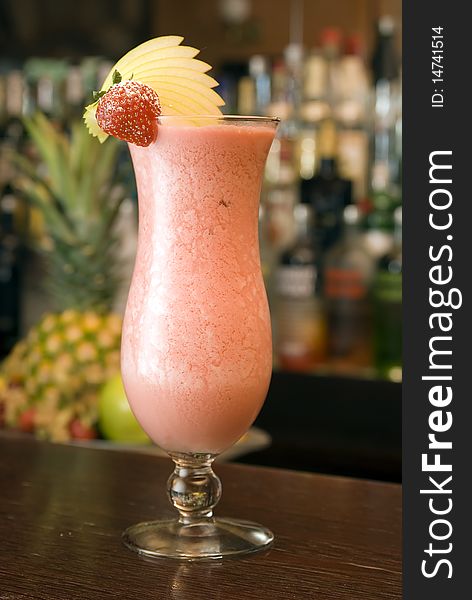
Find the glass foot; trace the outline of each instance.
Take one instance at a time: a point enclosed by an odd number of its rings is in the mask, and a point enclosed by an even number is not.
[[[164,557],[187,560],[217,559],[227,556],[247,554],[268,548],[273,541],[274,537],[271,531],[255,523],[232,519],[212,519],[185,524],[178,520],[156,521],[142,523],[129,527],[123,534],[123,542],[130,549],[140,554],[150,557]]]

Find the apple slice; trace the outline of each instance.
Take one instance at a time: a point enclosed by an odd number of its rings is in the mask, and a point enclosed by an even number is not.
[[[146,81],[147,85],[160,89],[161,93],[165,90],[172,90],[176,92],[183,93],[188,97],[188,89],[192,90],[192,94],[196,101],[198,97],[207,101],[211,99],[213,104],[217,106],[219,105],[220,99],[219,95],[212,89],[204,86],[197,81],[193,80],[171,77],[163,78],[148,80]]]
[[[143,43],[130,51],[114,65],[105,79],[100,91],[106,91],[111,87],[115,70],[119,72],[123,81],[131,79],[147,84],[155,90],[159,97],[162,109],[162,115],[178,115],[187,116],[200,114],[209,115],[221,115],[220,106],[224,105],[224,100],[212,89],[218,85],[217,81],[206,74],[212,66],[196,58],[200,51],[192,47],[179,45],[184,41],[182,36],[162,36]],[[97,101],[85,107],[84,120],[90,133],[95,136],[102,142],[109,136],[99,128],[96,119],[96,111]]]

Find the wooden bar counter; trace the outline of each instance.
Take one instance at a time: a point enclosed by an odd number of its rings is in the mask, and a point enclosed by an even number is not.
[[[127,550],[121,543],[121,531],[135,522],[174,515],[165,494],[165,483],[172,469],[171,461],[147,455],[49,444],[0,436],[0,600],[280,600],[376,600],[401,598],[401,488],[397,485],[232,464],[217,464],[215,470],[223,481],[223,497],[217,509],[217,514],[261,522],[274,532],[276,540],[271,550],[241,558],[195,563],[161,559],[146,559]]]

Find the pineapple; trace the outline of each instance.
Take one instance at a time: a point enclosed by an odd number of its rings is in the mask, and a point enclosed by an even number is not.
[[[44,115],[38,114],[24,123],[41,160],[40,170],[24,156],[14,156],[19,172],[17,187],[42,216],[46,235],[40,249],[49,267],[47,284],[58,312],[47,314],[15,347],[0,367],[0,403],[3,407],[5,425],[35,432],[38,436],[58,441],[68,440],[74,431],[81,431],[81,437],[92,437],[97,419],[97,393],[104,382],[119,371],[119,353],[121,329],[121,317],[111,312],[111,306],[119,281],[119,275],[113,263],[113,254],[117,241],[113,233],[114,224],[123,198],[123,190],[112,183],[120,144],[112,138],[103,147],[90,136],[80,122],[73,125],[70,138],[57,131]]]

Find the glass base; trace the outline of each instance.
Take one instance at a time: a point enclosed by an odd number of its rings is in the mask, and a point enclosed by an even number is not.
[[[137,524],[128,528],[123,534],[122,538],[125,545],[130,549],[140,554],[150,557],[165,557],[184,560],[194,560],[217,559],[227,556],[241,555],[269,548],[274,538],[271,531],[255,523],[233,519],[212,519],[186,524],[178,520],[154,521]]]

